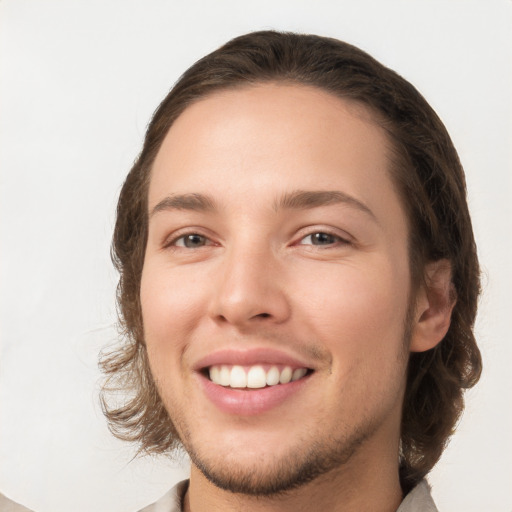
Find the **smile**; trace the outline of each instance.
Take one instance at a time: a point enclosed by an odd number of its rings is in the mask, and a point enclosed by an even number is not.
[[[318,361],[301,360],[300,357],[272,348],[262,347],[242,350],[229,349],[216,351],[198,359],[192,367],[198,383],[208,401],[223,413],[239,416],[252,416],[269,412],[287,404],[295,404],[303,390],[310,388],[310,383],[317,381],[314,377],[318,368]]]
[[[246,388],[253,389],[257,389],[285,384],[302,379],[308,372],[308,368],[292,368],[291,366],[263,365],[256,364],[251,366],[229,365],[213,365],[208,370],[209,379],[215,384],[226,387],[241,389]]]

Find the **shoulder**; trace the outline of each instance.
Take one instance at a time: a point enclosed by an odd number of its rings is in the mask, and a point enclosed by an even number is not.
[[[416,487],[409,492],[402,502],[397,512],[438,512],[438,510],[431,495],[430,487],[426,480],[422,480]]]
[[[188,487],[189,481],[185,480],[180,482],[172,488],[163,496],[154,503],[147,506],[140,510],[139,512],[181,512],[182,508],[182,501]]]
[[[32,512],[31,510],[20,504],[13,501],[0,493],[0,510],[3,512]]]

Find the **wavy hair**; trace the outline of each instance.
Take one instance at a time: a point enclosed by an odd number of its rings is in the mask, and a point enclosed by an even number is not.
[[[388,134],[393,146],[392,177],[408,214],[410,264],[413,288],[421,282],[426,263],[444,258],[451,262],[453,286],[457,297],[449,330],[443,340],[432,350],[410,354],[402,418],[399,460],[402,487],[406,490],[412,487],[431,470],[441,455],[464,408],[463,391],[478,382],[481,371],[481,358],[473,332],[480,286],[477,254],[467,202],[464,173],[456,151],[442,122],[418,91],[407,81],[360,49],[339,40],[311,35],[262,31],[239,36],[198,61],[184,73],[155,112],[147,130],[142,150],[129,173],[120,194],[112,246],[112,259],[120,275],[117,294],[119,321],[123,336],[121,345],[115,350],[102,354],[100,364],[107,377],[100,397],[111,431],[119,438],[137,443],[142,453],[165,453],[180,445],[177,433],[156,389],[148,364],[140,302],[140,285],[147,237],[148,215],[147,196],[152,164],[169,129],[178,116],[192,103],[217,91],[271,82],[308,85],[329,92],[335,96],[365,105]]]

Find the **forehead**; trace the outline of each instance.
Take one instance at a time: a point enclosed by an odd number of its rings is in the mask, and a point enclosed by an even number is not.
[[[242,204],[266,197],[273,202],[276,197],[292,189],[317,190],[338,189],[382,209],[389,208],[389,201],[399,203],[389,172],[389,140],[385,131],[378,125],[369,109],[362,105],[338,97],[314,87],[282,84],[265,84],[214,93],[188,107],[176,120],[166,136],[153,165],[149,194],[150,210],[164,195],[196,192],[213,194],[234,204],[236,199]]]

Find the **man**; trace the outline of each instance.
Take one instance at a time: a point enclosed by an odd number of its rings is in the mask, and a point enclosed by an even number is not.
[[[463,408],[462,390],[476,384],[481,370],[480,355],[472,333],[479,287],[479,268],[466,200],[463,170],[445,128],[419,93],[406,81],[358,49],[334,39],[263,31],[241,36],[196,63],[182,77],[157,110],[147,132],[144,146],[121,191],[113,243],[114,260],[120,272],[119,303],[126,339],[122,348],[102,362],[111,380],[104,391],[123,385],[132,391],[124,404],[103,402],[112,431],[121,438],[137,442],[142,452],[167,453],[182,445],[191,457],[191,477],[146,510],[233,510],[436,511],[423,478],[437,462]]]

